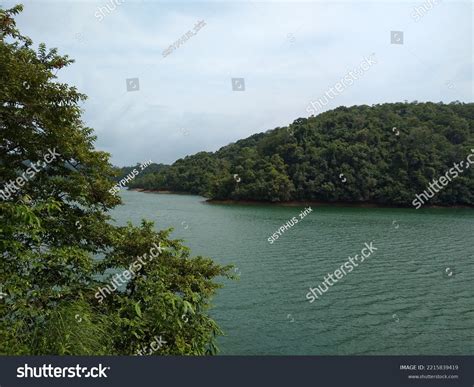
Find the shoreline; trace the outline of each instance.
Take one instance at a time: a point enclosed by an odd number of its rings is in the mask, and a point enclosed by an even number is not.
[[[321,201],[307,200],[297,201],[275,202],[251,200],[234,200],[228,199],[224,200],[208,199],[204,202],[208,204],[215,204],[236,205],[240,204],[249,205],[269,205],[293,207],[298,207],[310,205],[316,206],[333,207],[362,208],[388,208],[415,209],[413,206],[409,206],[390,204],[386,204],[371,202],[337,202]],[[472,209],[474,206],[464,205],[445,206],[439,205],[424,205],[419,209]]]
[[[391,204],[386,204],[371,202],[334,202],[326,201],[304,200],[297,201],[297,200],[281,202],[274,202],[262,200],[245,200],[223,199],[208,199],[203,197],[205,204],[240,205],[265,205],[291,207],[298,207],[310,205],[317,206],[338,207],[361,208],[393,208],[416,209],[412,206]],[[190,195],[201,196],[197,194],[192,194],[188,192],[184,192],[163,190],[153,190],[138,188],[132,188],[127,190],[146,193],[165,194]],[[451,206],[435,205],[424,205],[419,209],[472,209],[474,206],[468,205],[455,205]]]
[[[170,191],[166,190],[143,189],[144,188],[129,188],[126,190],[133,191],[147,193],[166,194],[188,195],[194,195],[199,196],[201,195],[193,194],[192,194],[188,192]]]

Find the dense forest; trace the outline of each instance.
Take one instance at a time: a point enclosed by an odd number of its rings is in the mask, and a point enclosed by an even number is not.
[[[159,172],[138,175],[128,186],[134,188],[188,192],[215,199],[252,200],[278,202],[297,200],[307,200],[333,202],[370,202],[379,204],[407,206],[411,204],[415,195],[425,190],[432,180],[446,173],[454,164],[466,159],[474,145],[474,103],[413,103],[395,103],[366,106],[341,107],[309,118],[299,118],[287,127],[279,127],[264,133],[259,133],[221,148],[216,152],[202,152],[178,160],[169,167],[162,166]],[[430,204],[447,205],[474,205],[474,189],[473,168],[467,169],[430,200]]]
[[[139,173],[141,177],[143,177],[148,174],[157,173],[170,166],[163,164],[150,163],[149,165],[144,165],[139,163],[134,166],[115,167],[116,177],[112,180],[119,182],[123,178],[133,173],[134,168]]]

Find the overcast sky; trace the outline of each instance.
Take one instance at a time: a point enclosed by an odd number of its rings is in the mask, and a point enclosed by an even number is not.
[[[84,106],[84,122],[96,130],[97,148],[109,152],[115,165],[129,165],[148,160],[160,163],[172,163],[178,158],[204,150],[211,151],[252,134],[287,125],[299,117],[308,117],[307,104],[320,98],[344,76],[372,54],[376,61],[361,77],[328,102],[323,110],[344,106],[403,101],[473,101],[472,75],[473,65],[472,21],[473,11],[471,2],[433,1],[316,2],[194,1],[176,2],[125,0],[79,1],[23,1],[26,10],[16,19],[21,31],[32,38],[35,44],[43,42],[74,58],[76,62],[58,74],[60,80],[76,86],[89,97]],[[197,33],[166,57],[162,53],[201,20],[206,23]],[[233,91],[231,78],[245,78],[245,91]],[[127,91],[126,78],[139,78],[139,91]],[[403,31],[403,44],[391,44],[391,31]],[[15,3],[0,1],[4,8]],[[105,6],[113,8],[114,1],[119,2],[110,13]],[[419,7],[418,16],[414,16],[414,7]]]

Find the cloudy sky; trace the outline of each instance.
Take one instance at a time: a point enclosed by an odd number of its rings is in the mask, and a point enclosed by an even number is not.
[[[471,2],[437,1],[354,1],[259,2],[251,1],[176,2],[128,0],[66,1],[22,0],[26,10],[16,19],[21,30],[37,43],[43,42],[74,58],[76,62],[58,74],[60,80],[74,85],[89,97],[84,106],[84,122],[97,131],[97,148],[111,153],[114,165],[129,165],[146,160],[167,163],[202,150],[211,151],[252,134],[287,125],[299,117],[308,117],[308,103],[318,99],[371,54],[377,61],[348,87],[330,100],[323,110],[352,105],[404,101],[473,101],[472,75],[473,65],[472,19],[473,9]],[[197,33],[165,57],[162,53],[201,20],[206,23]],[[403,44],[391,44],[391,31],[403,31]],[[232,78],[244,78],[245,90],[232,90]],[[139,78],[138,90],[128,92],[126,79]],[[0,1],[4,8],[15,3]],[[395,39],[402,43],[399,33]]]

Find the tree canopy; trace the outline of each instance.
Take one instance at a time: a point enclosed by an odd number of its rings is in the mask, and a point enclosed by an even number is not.
[[[369,202],[387,205],[410,206],[416,194],[424,190],[433,179],[445,174],[454,164],[466,159],[474,145],[474,103],[407,103],[391,103],[367,106],[340,107],[313,117],[299,118],[287,127],[281,127],[254,135],[226,146],[213,153],[203,152],[177,160],[173,165],[156,173],[135,179],[129,187],[188,192],[216,199],[251,200],[279,202],[294,200],[307,200],[333,202]],[[433,198],[429,204],[450,205],[474,205],[474,190],[473,167],[466,170]]]
[[[171,230],[156,231],[151,223],[144,220],[140,226],[116,226],[107,211],[120,203],[120,198],[109,192],[116,174],[107,153],[95,150],[93,130],[82,123],[80,103],[86,97],[73,87],[57,81],[56,72],[74,62],[69,57],[60,55],[56,49],[47,50],[43,43],[35,50],[30,39],[21,35],[15,25],[15,17],[22,9],[22,5],[9,9],[0,9],[0,188],[3,192],[0,202],[0,354],[111,355],[115,354],[130,355],[142,352],[159,338],[164,344],[152,354],[213,354],[217,351],[215,339],[222,332],[208,314],[211,298],[220,285],[214,281],[219,276],[229,277],[229,267],[223,267],[204,257],[191,258],[189,249],[170,237]],[[104,297],[98,297],[98,290],[109,286],[144,254],[150,258],[152,246],[160,246],[160,253],[139,266],[133,266],[136,271]],[[52,152],[56,155],[54,159],[45,157]]]

